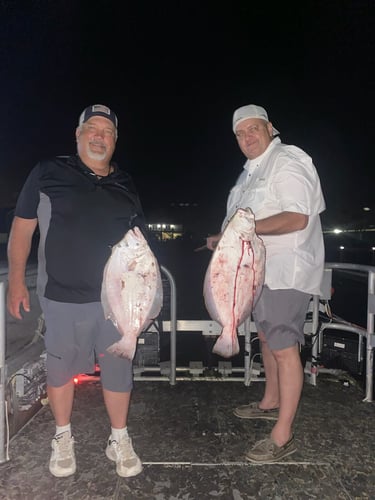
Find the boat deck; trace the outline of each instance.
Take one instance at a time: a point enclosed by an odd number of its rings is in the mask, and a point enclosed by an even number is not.
[[[135,449],[144,464],[144,472],[133,478],[121,478],[116,474],[114,464],[107,459],[104,453],[109,426],[103,403],[99,377],[89,377],[77,386],[72,425],[76,444],[77,472],[69,478],[54,478],[49,472],[50,441],[54,431],[54,423],[48,403],[10,440],[7,461],[0,465],[0,498],[8,500],[52,500],[57,499],[94,500],[105,499],[149,500],[177,499],[192,500],[217,499],[234,500],[257,499],[375,499],[375,404],[363,401],[363,388],[349,378],[320,373],[316,387],[305,383],[299,410],[295,422],[295,436],[299,451],[280,462],[270,465],[254,465],[244,460],[245,451],[271,431],[272,421],[239,419],[231,412],[235,406],[260,399],[264,388],[263,381],[255,382],[247,387],[242,382],[230,383],[223,381],[182,381],[175,384],[145,380],[135,382],[128,425]]]

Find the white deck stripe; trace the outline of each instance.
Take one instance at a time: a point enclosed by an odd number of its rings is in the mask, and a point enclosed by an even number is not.
[[[309,466],[313,465],[318,466],[328,466],[332,465],[328,462],[306,461],[286,461],[274,462],[265,464],[259,463],[253,463],[248,461],[236,462],[205,463],[193,462],[152,462],[142,461],[143,465],[152,465],[173,466],[178,467],[182,466],[197,467],[218,467],[223,466],[227,467],[238,466],[248,466],[271,465],[282,465],[286,466],[291,465],[296,465]]]

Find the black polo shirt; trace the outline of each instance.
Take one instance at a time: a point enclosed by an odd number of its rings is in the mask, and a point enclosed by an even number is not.
[[[77,156],[59,157],[38,163],[29,174],[18,199],[15,211],[16,216],[28,219],[38,218],[40,237],[38,259],[38,277],[37,290],[40,295],[56,301],[74,303],[83,303],[99,301],[104,267],[113,247],[130,228],[138,225],[145,234],[144,216],[137,192],[130,176],[113,165],[115,171],[106,177],[98,178]]]

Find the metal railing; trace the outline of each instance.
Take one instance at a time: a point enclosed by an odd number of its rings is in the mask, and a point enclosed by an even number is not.
[[[323,336],[326,329],[340,329],[347,332],[353,333],[359,336],[359,343],[364,337],[366,340],[366,363],[365,386],[365,395],[364,402],[373,402],[374,357],[375,342],[374,327],[375,303],[375,266],[355,264],[330,262],[325,264],[326,269],[342,271],[352,271],[367,275],[367,309],[366,328],[353,324],[348,324],[338,321],[323,325],[319,335]],[[318,355],[318,346],[314,350],[313,355]],[[315,314],[319,314],[319,311],[315,311]]]
[[[336,329],[357,335],[359,342],[358,356],[360,356],[360,347],[362,339],[366,338],[365,402],[373,402],[373,379],[375,342],[374,325],[375,303],[375,266],[329,262],[325,266],[324,280],[322,286],[322,295],[316,295],[312,297],[312,314],[311,331],[306,333],[319,337],[318,342],[312,342],[312,360],[310,376],[310,384],[316,385],[319,368],[314,360],[318,360],[321,349],[322,339],[327,329]],[[319,327],[320,300],[329,300],[331,297],[330,293],[332,285],[332,270],[353,271],[368,275],[367,294],[367,328],[336,319]],[[175,384],[177,380],[192,380],[192,377],[177,376],[176,371],[187,371],[188,368],[176,367],[176,332],[193,331],[201,331],[203,335],[220,335],[221,327],[214,321],[186,320],[177,320],[175,307],[176,301],[176,287],[172,275],[167,270],[172,288],[171,293],[171,304],[173,304],[173,322],[171,317],[171,322],[163,321],[163,330],[171,333],[170,355],[171,359],[169,376],[171,384]],[[251,356],[251,334],[257,331],[254,324],[249,318],[239,329],[239,334],[245,336],[244,368],[232,369],[232,371],[241,371],[244,375],[243,382],[248,386],[252,380],[264,380],[264,378],[252,377]],[[211,377],[205,377],[201,375],[196,379],[201,381],[210,380],[216,380]],[[225,381],[242,380],[238,377],[230,377],[226,376]],[[161,379],[157,376],[156,380]]]

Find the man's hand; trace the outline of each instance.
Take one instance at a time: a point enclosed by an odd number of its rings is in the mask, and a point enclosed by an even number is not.
[[[7,307],[9,312],[14,318],[19,319],[23,319],[21,312],[22,311],[21,306],[25,312],[30,312],[30,301],[28,289],[25,285],[16,286],[12,285],[14,286],[8,288],[7,299]]]
[[[222,235],[222,233],[218,233],[218,234],[207,237],[206,241],[207,243],[207,247],[208,249],[213,251],[216,247]]]

